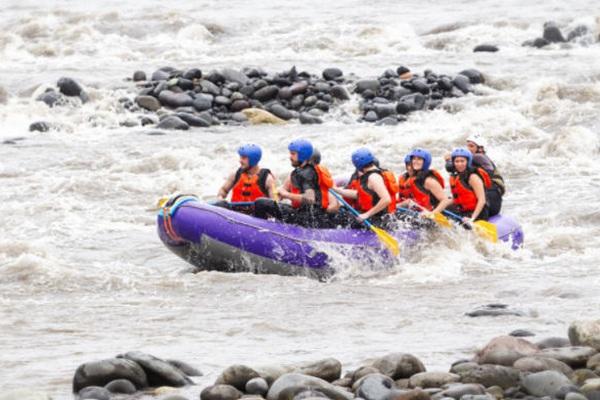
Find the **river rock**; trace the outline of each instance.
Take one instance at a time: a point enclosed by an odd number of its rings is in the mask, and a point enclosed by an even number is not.
[[[228,385],[222,385],[221,384],[207,387],[201,391],[200,396],[200,400],[236,400],[242,397],[242,393],[232,386]]]
[[[522,311],[509,308],[506,304],[493,303],[477,307],[477,308],[472,311],[466,313],[466,315],[470,317],[493,316],[522,316],[526,315]],[[463,74],[459,76],[466,78]],[[464,79],[461,80],[464,82]]]
[[[264,102],[273,99],[278,96],[279,88],[275,85],[269,85],[254,92],[253,94],[253,98],[262,102]]]
[[[217,96],[220,95],[220,90],[218,86],[209,80],[205,79],[203,79],[200,84],[202,92],[207,93],[213,96]]]
[[[379,370],[383,374],[395,380],[404,378],[408,378],[417,373],[426,371],[425,367],[421,361],[413,355],[404,353],[392,353],[378,359],[373,362],[373,367]]]
[[[431,398],[430,393],[424,390],[418,389],[414,389],[410,390],[392,390],[390,394],[387,396],[386,400],[430,400]]]
[[[378,119],[378,117],[375,111],[371,110],[364,115],[363,120],[367,122],[376,122]]]
[[[588,359],[586,366],[589,369],[598,373],[600,372],[600,353],[595,355]]]
[[[334,358],[326,358],[318,361],[302,364],[294,368],[294,372],[319,378],[329,382],[333,382],[341,377],[342,366],[341,362]]]
[[[157,126],[158,129],[173,130],[189,130],[189,125],[179,117],[175,115],[170,115],[160,120]]]
[[[289,120],[293,118],[293,115],[291,111],[286,108],[283,105],[276,103],[269,108],[270,112],[274,114],[276,116],[284,120]]]
[[[453,83],[455,87],[456,87],[464,93],[466,94],[471,92],[472,88],[470,84],[470,79],[464,75],[458,74],[458,76],[457,74],[453,80]]]
[[[213,98],[213,96],[208,94],[197,94],[192,103],[192,105],[196,110],[200,111],[204,111],[208,110],[212,108]]]
[[[572,368],[566,364],[558,360],[551,358],[539,357],[534,356],[530,357],[524,357],[517,360],[512,366],[522,372],[539,372],[547,370],[553,370],[558,371],[568,376],[573,372]]]
[[[109,400],[111,396],[111,392],[104,387],[94,386],[88,386],[79,391],[78,395],[80,399],[86,399],[105,400]]]
[[[356,86],[355,91],[358,93],[362,93],[367,90],[371,90],[371,91],[376,93],[380,88],[381,86],[379,81],[377,80],[361,80],[356,83]]]
[[[209,127],[212,123],[208,120],[199,116],[194,115],[194,114],[184,112],[180,112],[176,114],[181,120],[182,120],[190,126],[197,127]],[[190,374],[185,374],[188,375]]]
[[[375,125],[378,126],[394,126],[399,124],[399,119],[393,116],[389,116],[377,121],[376,121]]]
[[[143,368],[148,378],[148,384],[155,387],[162,386],[168,386],[179,387],[193,383],[184,373],[167,362],[163,360],[148,354],[136,351],[126,353],[121,357],[138,363]],[[175,116],[170,116],[160,122],[158,128],[166,119],[173,118],[177,119],[187,126],[187,124]],[[174,128],[177,129],[188,129],[186,128]]]
[[[243,365],[234,365],[225,369],[217,379],[215,384],[224,384],[233,386],[240,391],[244,391],[247,383],[249,380],[259,377],[259,373],[247,366]]]
[[[600,351],[600,320],[596,320],[594,321],[575,321],[569,326],[568,335],[571,343],[576,346],[588,346]]]
[[[397,104],[396,107],[396,111],[400,114],[405,114],[409,112],[416,111],[423,109],[426,99],[421,93],[414,93],[409,95],[403,96]]]
[[[278,117],[264,110],[256,108],[246,108],[241,111],[252,124],[283,124],[286,122]]]
[[[458,361],[453,363],[450,369],[450,372],[458,374],[460,374],[465,371],[478,367],[479,364],[475,362],[467,360],[460,360]]]
[[[318,100],[315,104],[315,108],[320,110],[324,112],[328,112],[329,110],[329,104],[326,102],[322,100]]]
[[[249,80],[247,76],[242,72],[234,69],[228,68],[226,68],[221,71],[221,75],[225,78],[226,81],[236,82],[240,84],[241,85],[245,85],[247,84]]]
[[[419,79],[414,79],[411,81],[413,90],[414,90],[424,95],[428,95],[431,91],[431,90],[425,79],[417,78]]]
[[[148,382],[146,374],[140,365],[133,361],[127,359],[117,358],[99,361],[89,362],[79,366],[76,371],[73,380],[73,392],[78,392],[83,388],[89,386],[103,386],[112,381],[118,379],[126,379],[133,383],[138,390],[148,386]]]
[[[336,85],[331,88],[330,93],[333,98],[343,101],[346,101],[350,99],[350,96],[346,88],[340,85]]]
[[[456,374],[452,373],[442,372],[423,372],[412,375],[409,380],[409,387],[414,388],[419,387],[424,389],[431,388],[439,388],[447,384],[457,382],[460,380],[460,376]]]
[[[578,393],[574,392],[571,392],[567,393],[564,400],[588,400],[588,399],[585,395]]]
[[[41,101],[48,105],[51,108],[55,106],[64,104],[65,100],[63,95],[53,90],[47,90],[36,98],[37,101]]]
[[[82,93],[83,89],[74,79],[66,77],[58,79],[57,85],[61,93],[67,96],[78,96]]]
[[[476,46],[473,50],[473,52],[496,52],[500,49],[497,46],[488,44],[483,44]]]
[[[216,96],[214,100],[214,103],[218,106],[227,106],[231,105],[232,101],[227,97],[225,96]]]
[[[46,122],[42,121],[38,121],[31,124],[30,123],[29,130],[31,132],[37,131],[40,132],[46,132],[50,130],[50,124]]]
[[[569,33],[567,37],[567,41],[572,41],[582,36],[586,35],[589,31],[588,27],[584,25],[578,25],[570,32]]]
[[[301,114],[300,112],[299,119],[301,124],[320,124],[323,122],[321,118],[318,117],[306,112],[302,112]]]
[[[156,111],[161,108],[161,105],[159,101],[155,97],[147,95],[140,95],[135,98],[135,101],[140,107],[150,111]]]
[[[589,369],[581,368],[583,369],[578,369],[574,371],[573,372],[570,376],[571,380],[576,384],[579,385],[583,385],[587,380],[591,379],[595,379],[599,378],[599,376]]]
[[[353,388],[355,390],[356,396],[366,400],[386,400],[391,395],[394,382],[389,376],[377,373],[379,374],[370,374],[360,379],[354,383]]]
[[[230,107],[231,112],[236,112],[249,108],[251,108],[251,104],[246,100],[235,100]]]
[[[480,395],[485,394],[485,389],[482,385],[473,383],[469,384],[458,383],[456,384],[452,384],[447,388],[440,393],[440,396],[445,397],[449,397],[457,400],[461,399],[465,395]]]
[[[543,38],[537,38],[534,40],[529,45],[533,47],[540,48],[544,47],[550,44],[551,43],[547,40]]]
[[[570,347],[571,345],[570,340],[566,338],[556,337],[551,337],[540,340],[536,344],[536,346],[542,350],[548,348]]]
[[[537,355],[541,357],[546,357],[556,359],[563,362],[573,368],[582,367],[586,365],[587,360],[597,353],[597,351],[590,347],[583,347],[571,346],[573,347],[553,348],[548,348],[540,351]]]
[[[510,332],[509,335],[515,337],[531,337],[535,336],[535,333],[532,332],[527,330],[521,329],[517,329]]]
[[[572,384],[570,380],[563,374],[557,371],[544,371],[540,372],[532,373],[523,377],[521,384],[528,394],[540,397],[547,396],[553,396],[562,386],[566,386]]]
[[[549,21],[544,24],[543,39],[544,39],[551,43],[565,42],[566,41],[560,30],[555,22]]]
[[[322,73],[323,78],[326,80],[334,80],[343,76],[343,73],[341,69],[337,68],[326,68]]]
[[[535,345],[526,340],[510,336],[501,336],[493,339],[480,351],[476,354],[476,361],[481,364],[495,364],[499,365],[512,366],[516,360],[536,353],[540,350]]]
[[[192,68],[188,70],[181,76],[184,78],[192,81],[194,80],[201,79],[202,77],[202,72],[200,69],[196,68]]]
[[[288,373],[282,375],[274,381],[269,390],[267,396],[267,400],[292,400],[295,395],[307,389],[312,389],[319,390],[332,400],[349,400],[353,398],[352,394],[319,378],[296,373]]]
[[[379,119],[387,117],[396,114],[396,105],[394,104],[375,104],[374,107],[374,111]]]
[[[190,91],[194,89],[194,84],[192,80],[187,79],[183,78],[179,78],[176,85],[184,91],[190,90]]]
[[[160,93],[158,98],[162,105],[164,105],[173,108],[192,106],[194,100],[191,96],[186,93],[176,93],[170,90],[164,90]]]
[[[109,392],[119,394],[134,394],[137,390],[133,383],[126,379],[118,379],[110,382],[104,386]]]
[[[175,69],[171,67],[163,67],[155,71],[151,76],[151,80],[154,81],[163,81],[169,79],[171,75],[171,72],[175,71]]]
[[[579,393],[579,387],[575,385],[571,384],[563,386],[554,394],[554,397],[560,400],[564,400],[567,394],[571,392],[575,392]]]
[[[261,377],[256,377],[246,382],[245,388],[245,392],[249,394],[257,395],[265,397],[267,393],[269,388],[267,381]]]
[[[188,376],[192,376],[196,377],[203,376],[203,374],[200,370],[193,366],[185,362],[179,360],[171,359],[167,359],[166,362],[178,369]],[[210,126],[210,122],[208,121],[208,122]]]
[[[136,71],[135,71],[132,78],[134,82],[145,81],[147,80],[146,73],[143,71],[138,71],[140,70]]]
[[[519,381],[519,371],[514,368],[496,365],[484,364],[471,369],[457,373],[461,376],[461,383],[478,383],[484,385],[485,387],[496,386],[501,386],[504,390],[517,385]]]
[[[600,391],[600,378],[597,378],[593,379],[587,379],[581,387],[580,390],[585,394],[596,391]]]
[[[480,84],[485,83],[485,80],[483,74],[479,71],[475,69],[467,69],[462,71],[458,74],[461,75],[466,76],[471,84]]]

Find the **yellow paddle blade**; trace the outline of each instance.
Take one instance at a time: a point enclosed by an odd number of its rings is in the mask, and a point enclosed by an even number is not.
[[[374,226],[370,226],[371,230],[376,234],[378,238],[392,253],[395,256],[399,255],[400,251],[398,241],[388,233],[381,229]]]
[[[453,224],[445,216],[440,213],[434,213],[433,216],[434,221],[437,223],[441,226],[449,228],[453,226]]]
[[[480,236],[493,243],[497,243],[498,239],[497,227],[491,223],[486,221],[478,220],[473,223],[474,228],[477,234]]]
[[[162,197],[157,201],[158,208],[162,208],[164,205],[169,199],[169,197]]]

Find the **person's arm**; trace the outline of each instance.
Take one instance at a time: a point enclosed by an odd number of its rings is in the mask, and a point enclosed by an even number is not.
[[[378,174],[371,174],[368,179],[367,184],[368,188],[375,192],[379,198],[377,204],[365,213],[360,214],[359,220],[363,221],[380,212],[387,208],[392,201],[384,182],[383,177]]]
[[[217,196],[219,200],[225,200],[229,192],[232,188],[234,184],[235,177],[235,173],[232,173],[226,180],[222,186],[219,190]]]
[[[307,187],[303,185],[305,188],[303,194],[298,194],[292,193],[287,190],[283,188],[279,190],[279,196],[283,199],[288,199],[294,202],[301,202],[302,204],[306,204],[311,205],[315,203],[316,199],[315,193],[314,189]],[[292,183],[290,181],[289,183],[286,179],[286,184]]]
[[[477,198],[477,204],[472,214],[470,222],[474,221],[479,215],[483,209],[486,203],[486,199],[483,181],[480,177],[475,174],[471,174],[469,178],[469,184],[473,189]]]
[[[268,197],[276,201],[278,201],[278,192],[276,188],[276,181],[273,175],[269,174],[266,179],[265,184],[267,189]]]
[[[438,200],[438,204],[432,211],[432,213],[439,213],[443,211],[452,201],[447,201],[448,199],[442,187],[439,182],[435,179],[428,177],[425,181],[424,186],[427,190],[431,192],[434,197]]]
[[[352,199],[357,199],[358,195],[358,194],[357,190],[353,189],[351,189],[341,188],[336,186],[331,189],[344,197]]]
[[[330,193],[328,191],[328,204],[329,204],[326,211],[329,213],[334,213],[338,212],[338,211],[341,206],[340,202]]]

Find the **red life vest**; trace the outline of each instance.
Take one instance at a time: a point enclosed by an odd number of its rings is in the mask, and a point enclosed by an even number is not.
[[[476,174],[481,178],[484,184],[484,189],[488,189],[491,188],[492,184],[489,174],[482,168],[471,168],[462,173],[453,175],[450,178],[450,185],[454,203],[461,212],[471,212],[475,210],[477,203],[477,197],[472,187],[468,182],[471,175]]]
[[[345,187],[346,189],[357,190],[357,192],[360,185],[360,181],[358,176],[358,172],[355,171],[350,178],[349,182],[348,182]],[[356,208],[357,208],[357,200],[355,199],[344,197],[344,199],[351,207]]]
[[[398,194],[398,202],[401,202],[405,200],[410,198],[410,187],[409,183],[410,179],[408,173],[403,173],[405,174],[400,175],[398,181],[398,185],[399,189]]]
[[[267,169],[260,169],[257,174],[249,175],[247,171],[243,171],[241,168],[236,171],[234,184],[232,190],[231,202],[251,202],[261,197],[268,197],[268,190],[266,187],[266,181],[271,172]]]
[[[414,176],[409,178],[407,182],[409,197],[420,206],[430,211],[436,206],[439,202],[428,189],[425,188],[425,182],[427,178],[431,177],[438,181],[443,189],[444,187],[444,181],[440,173],[433,169],[431,169],[424,173],[420,171]]]
[[[371,174],[376,173],[382,176],[387,190],[392,200],[385,211],[386,212],[393,213],[396,208],[395,198],[397,194],[397,186],[395,177],[391,171],[378,170],[376,169],[367,172],[361,176],[357,190],[357,207],[359,211],[364,212],[368,211],[378,203],[380,199],[376,192],[368,188],[368,179]],[[393,180],[393,186],[391,183]]]
[[[328,169],[320,164],[316,165],[308,164],[306,166],[315,170],[317,177],[317,188],[314,188],[316,195],[316,200],[320,201],[320,205],[325,211],[329,205],[329,189],[333,187],[334,181]],[[304,193],[299,188],[294,185],[294,179],[291,179],[290,184],[290,192],[294,194],[300,194]],[[292,201],[292,207],[299,208],[301,205],[301,201]]]

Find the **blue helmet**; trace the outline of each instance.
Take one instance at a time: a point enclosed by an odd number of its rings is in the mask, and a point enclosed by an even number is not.
[[[375,162],[375,157],[369,149],[365,148],[360,148],[352,153],[352,161],[356,169],[359,170],[363,169],[366,166]]]
[[[256,166],[259,162],[261,158],[262,154],[262,150],[258,145],[252,144],[246,144],[238,148],[238,154],[242,157],[247,157],[249,162],[249,166],[252,167]]]
[[[413,157],[418,157],[423,159],[423,165],[422,170],[425,171],[429,170],[432,161],[432,157],[430,152],[426,150],[419,148],[417,148],[413,150],[408,154],[412,160]]]
[[[404,161],[405,165],[410,164],[411,162],[411,155],[410,153],[408,154],[404,157]]]
[[[473,158],[472,154],[468,149],[464,148],[455,148],[451,154],[451,158],[453,162],[456,157],[463,157],[467,159],[467,166],[470,168],[472,164],[472,158]]]
[[[296,152],[298,155],[298,162],[304,162],[309,160],[313,153],[313,147],[310,141],[303,139],[298,139],[291,142],[288,146],[288,150],[291,152]]]

